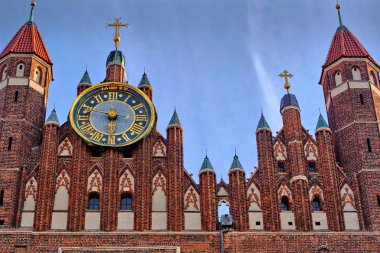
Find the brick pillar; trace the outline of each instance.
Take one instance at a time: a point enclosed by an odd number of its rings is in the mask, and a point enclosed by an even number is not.
[[[336,161],[332,144],[331,137],[331,130],[328,128],[318,128],[315,134],[316,138],[318,151],[319,155],[318,166],[322,178],[324,189],[324,208],[326,212],[327,216],[328,228],[333,231],[340,231],[344,230],[344,223],[342,205],[341,205]]]
[[[168,222],[168,229],[174,231],[179,231],[184,229],[184,207],[183,198],[184,200],[183,183],[184,174],[183,165],[183,133],[181,125],[169,125],[167,129],[168,149],[167,156],[168,154]]]
[[[242,168],[234,168],[229,171],[230,192],[231,196],[231,213],[234,223],[236,230],[241,231],[247,231],[249,228],[248,218],[247,197],[247,191],[245,173]]]
[[[20,227],[21,223],[21,219],[22,213],[23,205],[25,198],[25,187],[27,174],[27,170],[26,166],[23,166],[21,170],[21,177],[19,187],[19,191],[17,207],[17,212],[16,216],[15,225],[16,227]]]
[[[276,231],[280,230],[280,226],[279,207],[277,199],[276,167],[274,163],[273,152],[272,136],[271,132],[269,128],[261,128],[256,131],[257,148],[258,158],[258,166],[261,172],[261,200],[263,216],[264,226],[264,230],[272,231]]]
[[[286,106],[281,111],[283,119],[285,142],[287,147],[288,155],[290,181],[293,200],[293,209],[295,217],[296,228],[297,230],[306,231],[312,230],[311,204],[310,203],[308,191],[308,180],[306,176],[306,162],[304,156],[304,148],[302,140],[303,132],[300,116],[299,108],[294,106]]]
[[[111,64],[107,66],[106,75],[106,82],[123,82],[124,80],[124,67],[118,64]]]
[[[363,213],[362,204],[362,197],[361,192],[359,186],[359,178],[358,174],[354,172],[352,176],[352,189],[354,193],[354,195],[358,217],[359,222],[359,226],[361,230],[367,230],[367,226],[366,226],[364,217]]]
[[[57,152],[59,137],[59,125],[51,122],[47,122],[44,126],[43,133],[44,138],[43,139],[41,150],[41,157],[40,161],[38,182],[37,193],[37,199],[35,217],[34,226],[37,231],[43,231],[51,228],[51,224],[52,210],[54,201],[55,189],[55,171],[57,164]]]
[[[118,170],[121,158],[120,154],[117,150],[110,148],[105,152],[104,167],[103,180],[103,184],[101,196],[101,230],[108,231],[112,231],[117,229],[118,219],[118,201],[120,201],[120,197],[118,193]]]
[[[87,191],[87,182],[88,172],[87,172],[89,156],[89,151],[87,145],[83,139],[78,136],[74,140],[73,156],[72,165],[71,186],[69,198],[68,223],[68,230],[73,231],[79,231],[84,229],[85,219],[85,213],[87,200],[88,196]]]
[[[217,227],[216,228],[218,218],[217,215],[216,191],[216,176],[214,171],[210,170],[201,170],[200,174],[199,172],[201,191],[201,216],[202,230],[211,231],[215,231]]]
[[[147,85],[144,85],[138,88],[143,91],[149,98],[152,102],[153,100],[152,89],[151,87]]]
[[[152,138],[147,137],[142,140],[139,144],[137,148],[136,167],[137,169],[135,174],[136,178],[135,185],[140,187],[136,187],[135,194],[134,203],[135,211],[134,209],[135,219],[135,230],[139,231],[150,230],[151,228],[151,217],[152,195],[152,158],[151,154],[152,146]]]

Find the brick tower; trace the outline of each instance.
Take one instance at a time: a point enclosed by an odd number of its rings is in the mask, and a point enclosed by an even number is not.
[[[231,200],[231,212],[235,225],[235,229],[239,231],[246,231],[249,229],[248,222],[248,213],[246,197],[247,188],[246,185],[245,172],[239,160],[237,155],[235,153],[229,172],[230,192],[231,196],[235,196]]]
[[[217,216],[216,190],[216,175],[212,165],[208,157],[206,156],[201,167],[199,174],[199,179],[201,191],[201,212],[202,230],[211,231],[215,231],[216,229],[217,221],[218,217]]]
[[[357,199],[361,199],[364,224],[364,229],[375,230],[380,230],[380,210],[377,206],[377,198],[380,194],[379,188],[380,180],[380,141],[379,137],[380,117],[380,101],[379,66],[353,34],[343,24],[340,12],[340,5],[337,5],[339,20],[339,26],[334,36],[325,62],[322,68],[320,83],[323,89],[329,124],[332,131],[332,141],[336,151],[338,164],[342,167],[352,184],[359,182],[359,188],[355,194]]]
[[[183,199],[183,180],[184,176],[183,163],[183,131],[176,110],[175,110],[167,128],[168,154],[168,213],[168,230],[179,231],[184,229],[184,215],[183,206],[184,208]]]
[[[153,90],[146,73],[145,74],[145,70],[142,77],[142,78],[138,86],[138,88],[142,90],[150,99],[151,100],[153,99],[152,94]]]
[[[20,182],[21,170],[23,166],[31,170],[35,167],[38,161],[40,152],[39,147],[41,145],[42,129],[44,125],[49,85],[52,78],[52,62],[48,54],[40,33],[36,25],[33,20],[33,15],[35,3],[33,0],[29,21],[24,24],[0,54],[0,99],[1,103],[0,116],[1,120],[0,125],[0,184],[3,188],[5,197],[4,206],[0,212],[0,220],[4,221],[5,226],[12,226],[16,224],[16,215],[18,190],[24,182]]]
[[[306,164],[303,151],[304,150],[303,141],[303,129],[301,123],[300,109],[295,95],[288,93],[283,96],[280,109],[283,120],[284,138],[288,153],[289,161],[289,172],[291,189],[294,197],[293,203],[295,219],[296,229],[303,231],[308,231],[312,229],[311,209],[309,200],[307,172]]]
[[[80,81],[80,82],[77,87],[77,95],[80,95],[83,91],[92,86],[92,84],[90,78],[90,77],[87,70],[86,70],[81,80]]]
[[[277,173],[275,164],[274,163],[273,152],[272,133],[270,128],[263,114],[262,113],[258,124],[256,132],[257,147],[258,159],[258,165],[262,173],[261,180],[262,178],[262,204],[264,227],[265,230],[274,231],[280,230],[280,222],[279,209],[277,201],[277,194],[276,189],[272,186],[276,185],[276,181],[275,177]]]

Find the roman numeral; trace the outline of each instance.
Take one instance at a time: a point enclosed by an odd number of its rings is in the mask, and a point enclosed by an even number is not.
[[[122,136],[123,139],[128,142],[131,140],[127,135],[126,133],[123,133]]]
[[[117,100],[118,96],[118,93],[116,92],[108,92],[109,100]]]
[[[130,97],[132,95],[128,95],[124,101],[126,104],[127,102],[127,101]]]
[[[110,145],[114,145],[115,143],[115,136],[108,136],[108,144]]]
[[[88,121],[86,124],[80,125],[80,128],[85,134],[89,134],[90,133],[94,130],[92,126]]]
[[[140,134],[144,128],[144,127],[137,124],[134,124],[131,128],[130,132],[131,130],[131,132],[136,134]]]
[[[83,104],[82,108],[84,108],[83,113],[86,114],[92,110],[94,108],[85,104]]]
[[[99,103],[104,101],[102,97],[100,96],[102,95],[97,95],[93,97],[96,99],[97,103]]]
[[[132,107],[134,110],[138,110],[139,108],[143,107],[143,104],[141,103]]]
[[[103,137],[104,135],[98,132],[93,132],[91,137],[90,138],[95,141],[99,142]]]
[[[78,120],[82,120],[83,121],[84,120],[88,120],[89,119],[89,115],[78,115]]]
[[[136,115],[136,121],[147,121],[147,115]]]

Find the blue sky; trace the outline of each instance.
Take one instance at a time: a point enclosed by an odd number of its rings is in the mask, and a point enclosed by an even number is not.
[[[304,127],[314,133],[319,107],[325,116],[324,98],[318,82],[327,52],[338,23],[334,0],[241,0],[237,1],[225,0],[138,0],[87,0],[45,1],[39,0],[35,12],[35,22],[39,28],[54,64],[55,81],[51,84],[48,107],[49,113],[55,103],[60,122],[65,122],[70,107],[76,95],[76,87],[87,66],[93,84],[101,82],[105,76],[105,63],[107,55],[113,48],[113,30],[106,29],[106,23],[112,22],[114,17],[122,17],[122,21],[130,23],[129,29],[122,31],[120,49],[125,53],[130,84],[137,85],[145,68],[154,90],[153,98],[158,114],[158,130],[166,137],[166,127],[176,106],[184,131],[184,155],[185,166],[198,182],[197,174],[204,158],[206,148],[219,180],[222,173],[225,180],[236,148],[239,158],[245,169],[248,177],[257,164],[255,129],[262,109],[274,133],[280,130],[282,123],[279,107],[280,99],[285,92],[278,74],[286,68],[296,76],[291,81],[292,85],[291,92],[296,94],[301,108],[301,114]],[[343,22],[358,38],[375,59],[380,60],[378,44],[380,37],[378,25],[380,21],[380,0],[347,0],[342,2]],[[0,11],[0,45],[1,51],[28,18],[30,8],[27,0],[3,1]]]

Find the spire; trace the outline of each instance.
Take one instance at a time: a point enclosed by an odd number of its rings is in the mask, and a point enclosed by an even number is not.
[[[87,68],[86,70],[81,80],[80,79],[80,84],[84,83],[87,84],[92,84],[88,73]]]
[[[41,35],[36,25],[32,22],[28,22],[23,25],[12,39],[5,48],[0,55],[0,59],[7,55],[11,53],[15,53],[32,54],[36,55],[51,65],[53,64],[50,58],[44,43]]]
[[[175,109],[171,119],[168,126],[175,125],[181,125],[180,120],[179,122],[179,118],[177,114],[176,109]]]
[[[139,87],[146,85],[147,86],[151,86],[150,82],[149,81],[146,72],[145,74],[145,69],[144,72],[142,76],[142,78],[138,86]]]
[[[244,170],[241,164],[237,155],[235,154],[237,153],[235,153],[232,164],[231,163],[230,171],[235,169],[239,169]]]
[[[60,125],[59,122],[56,112],[55,108],[54,108],[51,113],[47,119],[45,123],[46,124],[50,123],[55,124],[59,126]]]
[[[214,171],[214,169],[207,155],[206,155],[202,164],[200,171],[206,170],[210,170]]]
[[[36,1],[33,0],[31,3],[31,10],[29,19],[29,23],[30,21],[31,23],[35,21],[32,19],[34,19],[33,14],[34,16],[34,8],[36,5]]]
[[[339,24],[340,26],[344,26],[343,25],[340,9],[341,9],[341,5],[339,4],[339,0],[337,0],[336,8],[338,12]]]
[[[323,128],[329,128],[328,124],[327,123],[321,113],[320,113],[316,127],[316,131]]]
[[[268,123],[267,122],[262,112],[261,115],[256,131],[257,130],[262,129],[266,129],[271,130]]]

